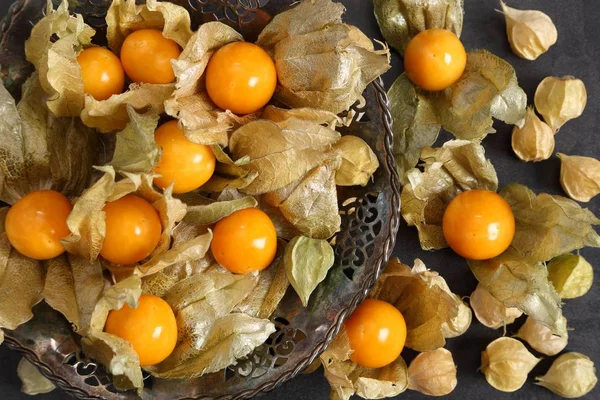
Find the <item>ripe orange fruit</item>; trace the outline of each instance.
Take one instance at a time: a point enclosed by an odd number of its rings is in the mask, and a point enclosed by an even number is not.
[[[5,229],[8,240],[15,249],[25,256],[39,260],[51,259],[62,254],[65,250],[60,240],[68,236],[70,232],[66,221],[72,209],[70,201],[61,193],[51,190],[40,190],[28,194],[15,203],[6,214]]]
[[[497,193],[487,190],[471,190],[460,194],[454,198],[446,208],[443,218],[443,234],[450,247],[458,254],[465,258],[475,260],[483,260],[492,258],[502,254],[510,245],[515,235],[515,219],[509,204]]]
[[[109,50],[102,47],[91,47],[86,49],[78,55],[77,60],[80,66],[84,87],[84,93],[89,94],[97,100],[105,100],[109,98],[113,95],[122,93],[124,88],[125,78],[123,68],[118,57]]]
[[[275,228],[270,218],[261,210],[254,208],[249,208],[237,211],[217,222],[214,228],[211,248],[213,255],[218,263],[231,272],[239,274],[245,274],[255,271],[262,270],[269,266],[275,257],[277,249],[277,236]]]
[[[155,365],[161,362],[171,354],[177,344],[177,325],[175,315],[169,304],[159,297],[150,295],[143,295],[139,298],[138,307],[134,309],[125,304],[120,310],[111,310],[105,324],[104,331],[117,336],[130,342],[137,353],[142,367]]]
[[[249,114],[259,110],[269,102],[275,90],[277,83],[277,73],[274,62],[268,54],[259,46],[246,42],[236,42],[225,45],[215,52],[211,58],[206,70],[206,89],[213,102],[220,108],[240,115]]]

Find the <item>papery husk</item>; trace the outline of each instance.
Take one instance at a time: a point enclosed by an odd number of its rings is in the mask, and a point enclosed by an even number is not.
[[[4,221],[9,208],[0,208],[0,276],[6,278],[0,280],[0,339],[4,340],[3,328],[12,330],[33,318],[32,308],[42,300],[42,294],[44,283],[45,270],[40,262],[26,257],[17,252],[10,244],[5,232]]]
[[[243,37],[232,28],[220,22],[208,22],[200,26],[184,48],[178,60],[172,62],[174,72],[177,79],[176,88],[171,97],[164,103],[167,114],[179,119],[185,134],[188,139],[194,142],[207,145],[216,144],[227,146],[227,131],[233,127],[240,125],[253,119],[253,115],[241,118],[226,110],[221,110],[215,105],[207,94],[204,79],[204,72],[212,55],[221,47],[232,42],[243,41]]]
[[[93,312],[104,291],[105,285],[102,267],[99,261],[90,261],[78,256],[65,254],[45,262],[47,271],[42,295],[47,303],[54,309],[60,312],[73,325],[75,332],[81,332],[89,328]]]
[[[475,290],[470,297],[470,303],[477,320],[485,326],[493,329],[497,329],[513,323],[518,318],[522,316],[523,312],[517,308],[511,307],[507,307],[487,290],[482,284],[478,284]]]
[[[144,29],[153,29],[160,30],[165,38],[173,40],[182,48],[186,46],[192,35],[190,16],[189,12],[183,7],[176,4],[154,0],[146,0],[144,4],[136,5],[136,0],[113,0],[107,12],[106,17],[107,31],[106,35],[110,49],[117,54],[119,54],[122,44],[127,36],[137,30]]]
[[[324,280],[329,270],[333,266],[334,260],[334,252],[332,247],[327,241],[315,239],[303,236],[299,236],[291,240],[286,247],[283,257],[283,261],[287,277],[290,283],[300,298],[304,307],[307,307],[310,296],[320,282]]]
[[[439,120],[445,129],[460,139],[480,141],[495,130],[492,126],[494,117],[506,123],[521,126],[526,115],[527,97],[525,93],[518,85],[515,71],[509,63],[498,57],[484,50],[468,52],[465,71],[458,81],[442,92],[435,93],[430,97],[433,99]]]
[[[568,340],[567,321],[563,316],[562,321],[566,334],[562,337],[554,335],[550,329],[536,321],[532,318],[528,317],[524,324],[520,328],[516,336],[527,342],[532,348],[541,353],[549,356],[553,356],[559,353],[567,346]]]
[[[331,387],[330,399],[337,400],[349,400],[351,396],[355,394],[366,399],[376,399],[397,396],[406,390],[408,386],[407,366],[401,356],[387,366],[376,369],[365,368],[358,365],[349,359],[352,352],[345,328],[343,326],[339,333],[325,351],[321,354],[320,359],[324,369],[324,374]]]
[[[277,123],[281,123],[293,119],[313,122],[319,125],[323,125],[333,130],[337,127],[345,125],[343,119],[336,114],[329,111],[313,108],[297,108],[287,109],[278,107],[271,105],[267,105],[263,110],[260,117],[262,119],[266,119]]]
[[[600,161],[591,157],[575,156],[571,156],[561,153],[556,153],[561,161],[561,165],[560,182],[563,189],[572,199],[582,202],[588,202],[594,197],[600,193]]]
[[[402,314],[407,324],[407,336],[405,346],[417,351],[430,351],[444,346],[446,341],[443,326],[457,317],[459,309],[451,293],[447,292],[439,282],[440,277],[437,273],[428,270],[420,260],[415,260],[415,265],[412,270],[397,259],[392,259],[388,265],[369,297],[385,301],[395,306]]]
[[[0,115],[3,121],[3,139],[0,146],[0,200],[12,205],[23,196],[33,191],[45,189],[53,189],[68,195],[77,195],[90,184],[92,172],[91,168],[97,153],[98,137],[94,131],[83,126],[79,120],[72,118],[55,118],[48,111],[44,103],[44,94],[39,83],[38,76],[35,72],[23,85],[21,101],[17,105],[4,86],[0,86]]]
[[[572,119],[579,117],[583,112],[587,103],[587,92],[584,84],[581,80],[571,76],[557,77],[550,76],[541,81],[536,90],[534,100],[536,109],[543,117],[545,122],[552,128],[555,133],[567,122]]]
[[[558,40],[558,33],[556,27],[549,16],[542,12],[537,10],[521,10],[509,7],[501,0],[502,13],[506,16],[506,29],[509,42],[514,53],[520,57],[529,60],[534,60],[547,51]]]
[[[259,174],[250,184],[240,189],[245,193],[254,195],[272,192],[300,179],[311,170],[326,161],[339,157],[336,153],[325,153],[340,137],[329,133],[323,134],[325,128],[315,124],[306,123],[304,130],[295,129],[291,131],[267,120],[259,120],[249,123],[236,130],[230,137],[229,148],[235,161],[248,157],[249,161],[246,167],[249,171],[254,171]],[[323,129],[314,130],[315,125]]]
[[[523,258],[513,250],[509,250],[494,259],[479,261],[468,260],[469,267],[482,286],[494,297],[502,303],[505,307],[518,309],[545,326],[551,329],[553,333],[561,337],[567,334],[563,322],[560,298],[549,281],[547,269],[542,262],[534,262]]]
[[[434,105],[429,97],[419,91],[416,87],[408,78],[404,72],[392,85],[388,92],[391,106],[390,110],[394,121],[393,127],[394,133],[394,150],[400,182],[405,185],[408,181],[406,176],[407,172],[416,166],[420,158],[422,149],[435,143],[441,129],[441,124],[438,119]]]
[[[89,357],[103,364],[109,373],[113,375],[113,383],[117,389],[124,390],[137,389],[140,395],[143,387],[143,378],[138,356],[131,343],[115,335],[103,332],[106,321],[110,311],[120,309],[126,304],[133,308],[137,308],[139,298],[141,294],[141,281],[139,277],[132,276],[108,288],[95,306],[92,314],[89,328],[84,331],[81,343],[84,353]]]
[[[212,144],[211,148],[217,161],[215,171],[212,176],[201,188],[202,191],[215,192],[222,192],[228,190],[232,190],[243,189],[252,183],[258,176],[258,171],[250,169],[250,157],[243,157],[235,161],[225,152],[221,146]]]
[[[455,301],[458,307],[458,311],[456,316],[449,321],[442,323],[442,330],[443,334],[446,339],[460,336],[466,332],[469,328],[472,322],[472,312],[470,307],[456,294],[452,294]]]
[[[539,119],[532,107],[528,107],[525,122],[521,128],[517,126],[513,127],[511,143],[513,150],[518,157],[525,162],[530,161],[537,162],[547,160],[553,154],[555,146],[554,132],[547,124]]]
[[[542,193],[537,195],[525,186],[518,184],[510,184],[503,188],[500,194],[510,205],[515,218],[515,236],[511,246],[521,257],[533,261],[547,261],[559,255],[585,247],[600,247],[600,237],[592,226],[600,224],[600,219],[596,218],[590,210],[581,208],[576,202],[561,196]]]
[[[489,384],[496,389],[505,392],[513,392],[519,389],[525,384],[528,374],[541,360],[532,355],[520,341],[506,337],[502,337],[491,342],[482,353],[481,360],[481,370]]]
[[[158,124],[159,116],[152,111],[142,114],[137,113],[133,107],[128,104],[127,109],[129,121],[125,129],[116,134],[116,139],[115,150],[111,160],[106,164],[111,166],[118,172],[123,172],[137,174],[150,174],[160,159],[160,150],[154,138],[154,134]]]
[[[213,224],[237,211],[249,208],[255,208],[258,204],[257,200],[251,196],[246,196],[237,200],[211,202],[210,204],[193,206],[188,205],[186,215],[184,218],[185,222],[203,225],[209,225]]]
[[[278,76],[278,84],[274,97],[291,108],[311,107],[332,112],[336,114],[349,109],[357,101],[364,101],[362,94],[367,85],[389,69],[389,49],[375,50],[372,41],[357,28],[340,22],[344,9],[343,5],[327,0],[305,0],[292,9],[276,15],[258,37],[257,44],[265,49],[274,58]],[[298,74],[299,70],[306,73]]]
[[[28,395],[35,395],[48,393],[54,390],[55,388],[54,384],[40,373],[37,367],[36,367],[25,358],[21,358],[17,367],[17,374],[22,383],[21,392]]]
[[[447,29],[460,37],[463,25],[463,0],[435,0],[431,1],[413,0],[374,0],[375,15],[381,31],[386,41],[402,54],[411,38],[423,30],[436,28]]]
[[[571,299],[583,296],[591,289],[593,283],[594,275],[593,267],[585,258],[580,255],[570,254],[564,254],[554,258],[547,264],[549,279],[562,299]]]
[[[451,352],[444,348],[440,348],[432,351],[421,353],[411,362],[408,368],[408,389],[417,391],[429,396],[445,396],[451,393],[457,385],[457,370]]]
[[[401,199],[401,212],[408,225],[417,227],[422,248],[426,250],[437,249],[448,247],[442,231],[442,221],[445,208],[455,196],[464,191],[475,189],[497,190],[498,184],[498,179],[494,168],[489,160],[485,158],[484,148],[480,144],[459,140],[454,140],[445,143],[441,148],[424,148],[421,157],[425,162],[424,173],[417,169],[410,170],[407,175],[408,183],[403,189]]]
[[[593,361],[588,357],[580,353],[570,352],[562,355],[555,360],[546,374],[543,376],[536,377],[536,384],[544,387],[550,390],[554,393],[564,398],[577,398],[582,397],[589,393],[596,385],[598,380]]]
[[[142,275],[154,273],[169,265],[178,262],[177,256],[187,257],[185,253],[181,254],[180,250],[168,252],[171,245],[171,233],[176,223],[184,218],[186,211],[186,206],[180,200],[173,198],[170,187],[163,193],[158,192],[152,187],[153,175],[127,174],[120,181],[115,181],[117,175],[111,166],[99,168],[105,174],[76,201],[67,221],[71,234],[62,241],[68,251],[90,260],[96,260],[103,245],[106,227],[105,220],[104,205],[108,202],[117,200],[129,194],[134,194],[148,201],[157,211],[161,220],[162,228],[161,238],[155,250],[151,253],[147,262],[142,262],[136,266],[136,271]],[[198,239],[202,248],[207,247],[206,239]],[[201,258],[205,255],[201,252],[197,255]],[[193,244],[188,244],[188,249]]]
[[[86,126],[94,128],[104,133],[125,129],[129,120],[129,116],[128,109],[131,107],[136,110],[141,111],[149,110],[157,114],[162,114],[164,111],[164,103],[171,95],[174,89],[174,84],[132,83],[126,91],[121,94],[113,95],[109,99],[101,101],[95,99],[89,95],[85,95],[85,106],[80,115],[81,119]]]
[[[379,167],[379,162],[376,155],[368,144],[359,137],[351,135],[345,135],[333,146],[333,150],[342,155],[341,164],[335,174],[335,184],[338,186],[354,186],[359,185],[363,187],[370,183],[374,174]]]
[[[40,21],[33,26],[30,37],[25,43],[25,54],[28,61],[33,64],[38,74],[38,78],[43,89],[49,97],[46,103],[49,110],[55,115],[59,117],[79,116],[84,107],[84,87],[81,75],[81,69],[77,61],[77,56],[83,49],[91,44],[91,40],[96,31],[85,23],[82,15],[78,14],[71,17],[68,0],[63,0],[55,11],[52,1],[48,0],[45,15]],[[57,36],[59,40],[52,40]]]

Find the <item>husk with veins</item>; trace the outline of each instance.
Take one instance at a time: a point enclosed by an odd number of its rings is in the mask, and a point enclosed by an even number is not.
[[[376,399],[396,396],[404,392],[408,387],[408,381],[407,366],[401,356],[387,366],[376,369],[362,367],[350,360],[351,349],[345,328],[343,326],[338,335],[321,355],[320,359],[324,369],[324,374],[331,387],[330,399],[341,400],[347,400],[355,394],[366,399]]]
[[[447,244],[442,231],[442,219],[446,207],[455,196],[464,191],[475,189],[485,189],[495,191],[498,186],[498,179],[494,168],[489,160],[485,157],[484,148],[480,144],[461,140],[454,140],[445,143],[441,148],[424,148],[420,158],[424,161],[424,171],[414,168],[407,173],[408,184],[404,186],[401,197],[401,213],[409,226],[417,226],[421,247],[426,250],[446,248]]]
[[[212,102],[206,91],[204,80],[204,74],[209,61],[214,52],[225,45],[234,42],[243,41],[243,37],[231,27],[219,22],[210,22],[201,25],[184,48],[178,60],[172,60],[173,69],[176,77],[176,88],[172,95],[165,103],[165,112],[179,120],[187,138],[194,142],[207,145],[217,145],[226,146],[228,142],[227,131],[235,126],[239,126],[254,119],[255,115],[251,115],[239,117],[227,110],[221,110]]]
[[[23,196],[33,191],[45,189],[57,190],[68,196],[79,195],[89,184],[92,178],[91,167],[98,156],[98,136],[93,130],[86,127],[77,119],[68,117],[56,118],[47,109],[44,103],[44,93],[40,85],[36,72],[23,83],[21,99],[18,104],[3,86],[0,87],[0,117],[4,123],[0,129],[3,139],[0,145],[0,200],[12,205]]]
[[[291,108],[311,107],[328,111],[337,114],[347,110],[356,102],[364,102],[362,94],[367,85],[389,69],[389,49],[375,50],[372,41],[355,27],[342,23],[343,5],[327,0],[305,0],[292,9],[276,15],[260,34],[257,43],[269,53],[275,61],[278,77],[278,85],[274,97]]]

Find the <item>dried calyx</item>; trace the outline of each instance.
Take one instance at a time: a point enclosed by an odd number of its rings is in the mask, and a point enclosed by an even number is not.
[[[538,86],[535,93],[534,101],[536,109],[543,117],[545,122],[556,132],[569,120],[579,117],[584,111],[587,101],[587,94],[585,84],[580,80],[571,76],[560,77],[546,77]]]
[[[453,391],[457,384],[457,379],[456,375],[457,371],[451,352],[443,348],[437,350],[421,353],[411,362],[408,368],[408,389],[418,391],[426,395],[433,396],[443,396],[447,395]]]
[[[521,388],[526,381],[529,373],[537,364],[540,360],[530,353],[522,343],[515,339],[505,337],[501,337],[488,345],[485,351],[482,352],[481,363],[481,369],[488,383],[496,389],[505,392],[513,392]]]
[[[517,336],[518,337],[524,340],[535,350],[546,355],[553,356],[561,352],[566,346],[568,342],[568,333],[563,337],[554,335],[550,329],[537,321],[534,318],[528,317],[526,321],[519,330]],[[567,332],[567,323],[566,318],[562,317],[563,324],[565,332]]]
[[[600,193],[600,161],[591,157],[575,156],[571,156],[561,153],[557,154],[561,161],[561,165],[560,182],[563,189],[572,199],[582,202],[587,202]]]
[[[492,329],[496,329],[512,323],[523,314],[519,309],[505,306],[491,294],[480,283],[470,297],[470,304],[478,320],[484,325]]]
[[[508,39],[514,53],[520,57],[529,60],[534,60],[547,51],[550,47],[556,43],[558,37],[558,33],[556,28],[550,17],[541,11],[533,10],[521,10],[509,7],[501,1],[502,11],[506,18],[506,24]]]
[[[551,260],[548,264],[548,275],[549,279],[562,299],[572,299],[585,295],[590,289],[593,282],[593,269],[590,263],[581,256],[573,254],[563,254]]]
[[[545,376],[536,377],[536,384],[545,387],[560,396],[567,398],[576,398],[584,396],[592,390],[598,381],[594,364],[588,357],[582,354],[574,352],[570,352],[562,355],[555,360],[548,371]]]
[[[523,161],[538,161],[547,160],[553,153],[555,145],[554,133],[550,127],[537,116],[532,107],[529,107],[527,113],[523,127],[515,126],[512,132],[512,148],[516,155]]]

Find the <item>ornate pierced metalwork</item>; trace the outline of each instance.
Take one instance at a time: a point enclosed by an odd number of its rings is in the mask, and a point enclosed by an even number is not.
[[[293,377],[311,364],[338,332],[343,321],[364,298],[377,280],[393,249],[399,222],[400,189],[392,151],[393,137],[388,100],[381,79],[368,86],[364,94],[365,102],[354,106],[356,118],[350,126],[342,129],[342,134],[355,134],[371,144],[380,161],[380,167],[371,183],[365,187],[338,187],[342,228],[335,241],[336,264],[311,297],[308,307],[303,307],[293,289],[289,290],[275,312],[277,330],[268,341],[249,356],[221,372],[186,381],[146,379],[144,398],[148,400],[209,399],[239,399],[251,397],[268,390]],[[5,343],[21,352],[61,389],[79,399],[105,399],[126,400],[139,398],[135,392],[116,392],[105,369],[83,356],[78,338],[67,321],[44,303],[34,309],[35,319],[15,330],[5,332]],[[19,0],[11,6],[7,16],[0,23],[0,62],[4,83],[16,97],[20,94],[20,86],[33,70],[25,59],[23,45],[29,34],[33,22],[42,17],[47,0]],[[251,41],[275,13],[291,6],[296,0],[172,0],[188,9],[196,24],[220,18],[242,32]],[[97,35],[101,40],[105,13],[110,0],[73,0],[87,21],[94,24],[93,18],[102,19]]]

